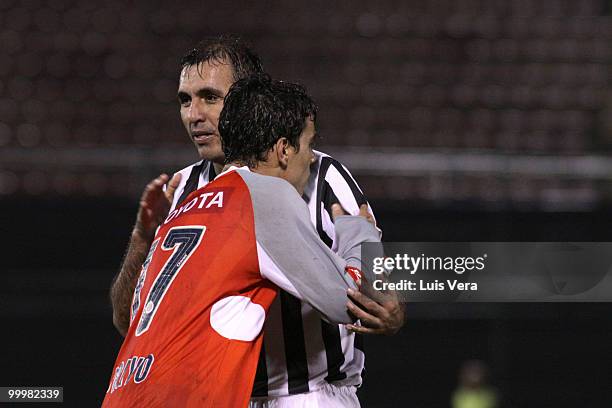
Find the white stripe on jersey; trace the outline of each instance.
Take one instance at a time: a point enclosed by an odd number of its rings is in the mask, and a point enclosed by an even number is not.
[[[336,168],[332,164],[327,171],[324,178],[328,182],[330,186],[334,186],[333,190],[339,200],[345,211],[352,215],[359,215],[359,208],[351,190],[342,176]]]

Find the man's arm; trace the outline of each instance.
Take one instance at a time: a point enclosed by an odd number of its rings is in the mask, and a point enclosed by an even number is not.
[[[296,218],[283,217],[286,222],[284,231],[280,232],[275,228],[266,233],[268,227],[264,225],[258,229],[258,257],[260,261],[260,269],[262,276],[270,280],[287,292],[310,305],[319,312],[326,321],[338,324],[354,322],[355,318],[347,312],[346,301],[346,290],[350,288],[357,289],[361,276],[360,245],[365,242],[378,242],[377,230],[364,217],[354,216],[345,216],[337,221],[344,237],[341,250],[336,254],[321,242],[310,223],[298,224]],[[302,231],[301,226],[311,228],[309,232]],[[314,269],[319,273],[311,273]]]
[[[247,172],[239,171],[248,186],[252,201],[259,263],[261,275],[293,295],[308,303],[322,314],[328,321],[338,323],[349,323],[355,320],[347,313],[346,302],[346,290],[350,287],[357,288],[355,280],[346,269],[347,261],[353,266],[358,266],[359,246],[362,242],[379,242],[378,233],[372,225],[363,217],[338,217],[339,229],[344,231],[342,249],[338,254],[334,253],[321,241],[309,219],[309,214],[305,203],[293,187],[285,181],[278,178],[263,176]]]
[[[167,215],[176,189],[182,176],[177,172],[169,182],[167,174],[162,174],[147,185],[141,197],[135,225],[120,270],[113,280],[110,292],[110,297],[113,310],[113,324],[122,336],[126,335],[130,322],[130,307],[138,276],[158,227]],[[168,185],[164,192],[164,186],[167,181]]]
[[[360,320],[362,326],[347,325],[347,329],[364,334],[378,334],[391,335],[396,333],[405,323],[405,310],[394,293],[386,294],[378,293],[376,298],[370,297],[361,291],[350,290],[348,291],[349,300],[347,306],[351,313]],[[329,203],[337,201],[351,214],[355,215],[363,204],[367,204],[367,199],[346,167],[336,160],[328,156],[323,156],[320,170],[324,173],[319,175],[320,186],[317,199],[321,201],[325,210],[330,213]],[[324,231],[333,239],[333,224],[326,224],[322,216],[320,229]],[[335,238],[333,248],[338,246]],[[320,209],[322,205],[318,204],[315,208]]]

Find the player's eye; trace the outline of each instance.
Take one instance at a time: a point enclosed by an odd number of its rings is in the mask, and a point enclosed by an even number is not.
[[[178,97],[179,104],[184,107],[189,106],[191,99],[188,95],[184,94],[179,94]]]
[[[204,97],[205,101],[209,103],[213,103],[218,102],[221,98],[221,97],[215,94],[209,93],[211,94],[205,94]]]

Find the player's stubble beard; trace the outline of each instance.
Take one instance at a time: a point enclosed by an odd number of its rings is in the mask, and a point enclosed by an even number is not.
[[[225,158],[224,154],[222,150],[220,138],[218,135],[214,135],[212,140],[202,143],[197,143],[192,136],[192,140],[194,144],[199,155],[200,159],[206,160],[212,162],[214,166],[216,174],[219,174],[223,169]]]

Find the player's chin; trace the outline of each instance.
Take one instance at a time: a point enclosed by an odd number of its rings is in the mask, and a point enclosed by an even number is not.
[[[201,159],[212,161],[216,160],[223,157],[222,149],[221,149],[220,145],[211,144],[207,144],[203,145],[196,144],[196,148]]]

